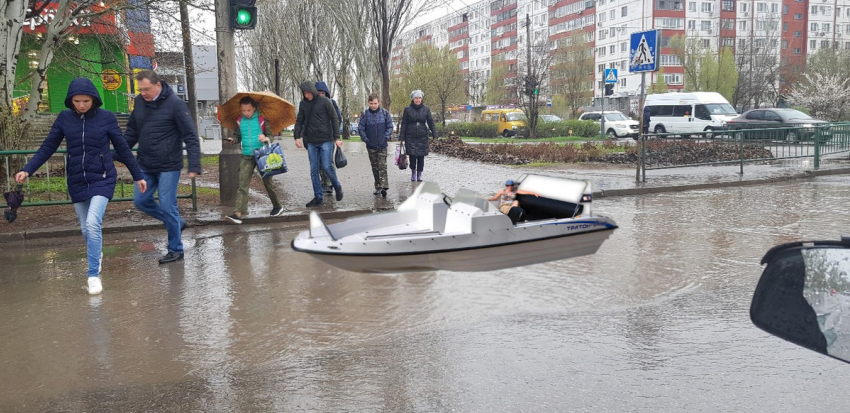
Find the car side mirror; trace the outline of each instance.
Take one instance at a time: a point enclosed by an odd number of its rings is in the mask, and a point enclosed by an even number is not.
[[[850,363],[850,238],[844,236],[841,241],[826,241],[798,242],[776,246],[767,252],[762,261],[766,266],[755,290],[750,310],[751,321],[760,329],[798,345],[817,352]]]

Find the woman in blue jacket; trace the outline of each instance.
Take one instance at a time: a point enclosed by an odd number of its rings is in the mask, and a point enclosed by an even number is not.
[[[33,157],[15,177],[17,182],[22,183],[45,163],[56,151],[65,138],[67,151],[66,170],[67,187],[80,223],[83,236],[87,245],[88,277],[88,294],[98,294],[102,292],[102,284],[99,277],[102,260],[102,220],[108,202],[112,197],[116,186],[117,174],[110,149],[111,142],[122,162],[127,166],[141,192],[145,191],[147,186],[140,169],[136,162],[113,113],[100,108],[102,101],[94,84],[87,78],[76,78],[70,85],[64,105],[70,109],[60,112],[47,137]]]

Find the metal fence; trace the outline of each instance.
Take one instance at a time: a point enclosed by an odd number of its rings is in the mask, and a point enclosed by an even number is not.
[[[772,161],[784,159],[813,158],[814,169],[819,169],[822,157],[826,155],[850,152],[850,123],[830,123],[832,124],[753,129],[733,129],[721,131],[707,131],[699,133],[684,133],[645,134],[645,139],[641,139],[641,157],[642,181],[646,180],[644,171],[710,165],[738,164],[743,175],[744,165],[748,163]],[[688,148],[683,152],[682,145]]]
[[[59,149],[36,173],[29,177],[23,187],[24,199],[22,207],[72,204],[65,179],[65,170],[67,159],[67,149]],[[3,166],[3,182],[4,191],[10,191],[15,185],[14,176],[37,150],[11,150],[9,151],[0,151],[0,160]],[[131,178],[128,183],[120,178],[117,181],[115,192],[111,202],[132,201],[134,183]],[[192,199],[192,209],[197,212],[197,193],[196,180],[192,177],[190,193],[180,194],[179,187],[177,199]],[[5,208],[9,205],[1,204],[0,208]],[[61,161],[55,160],[61,157]]]

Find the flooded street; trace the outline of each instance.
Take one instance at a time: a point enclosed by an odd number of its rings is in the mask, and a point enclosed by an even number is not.
[[[850,397],[841,390],[850,379],[850,365],[825,357],[759,331],[749,320],[749,304],[761,270],[759,259],[774,244],[802,239],[835,239],[850,233],[847,199],[850,187],[846,176],[829,176],[810,181],[595,200],[595,212],[615,218],[620,227],[594,256],[486,273],[413,273],[390,276],[344,272],[292,251],[289,243],[306,225],[199,227],[185,232],[186,261],[158,267],[166,231],[106,235],[102,296],[90,297],[85,293],[84,248],[80,237],[1,249],[0,291],[0,412],[65,411],[329,412],[334,411],[439,412],[821,412],[846,410]]]

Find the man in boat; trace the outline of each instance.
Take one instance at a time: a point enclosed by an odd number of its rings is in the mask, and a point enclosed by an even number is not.
[[[517,194],[532,195],[539,198],[539,195],[533,192],[515,189],[515,184],[513,180],[507,180],[505,184],[505,188],[501,190],[488,201],[493,201],[500,200],[499,210],[503,213],[507,215],[512,207],[518,207],[519,203],[516,197]]]

